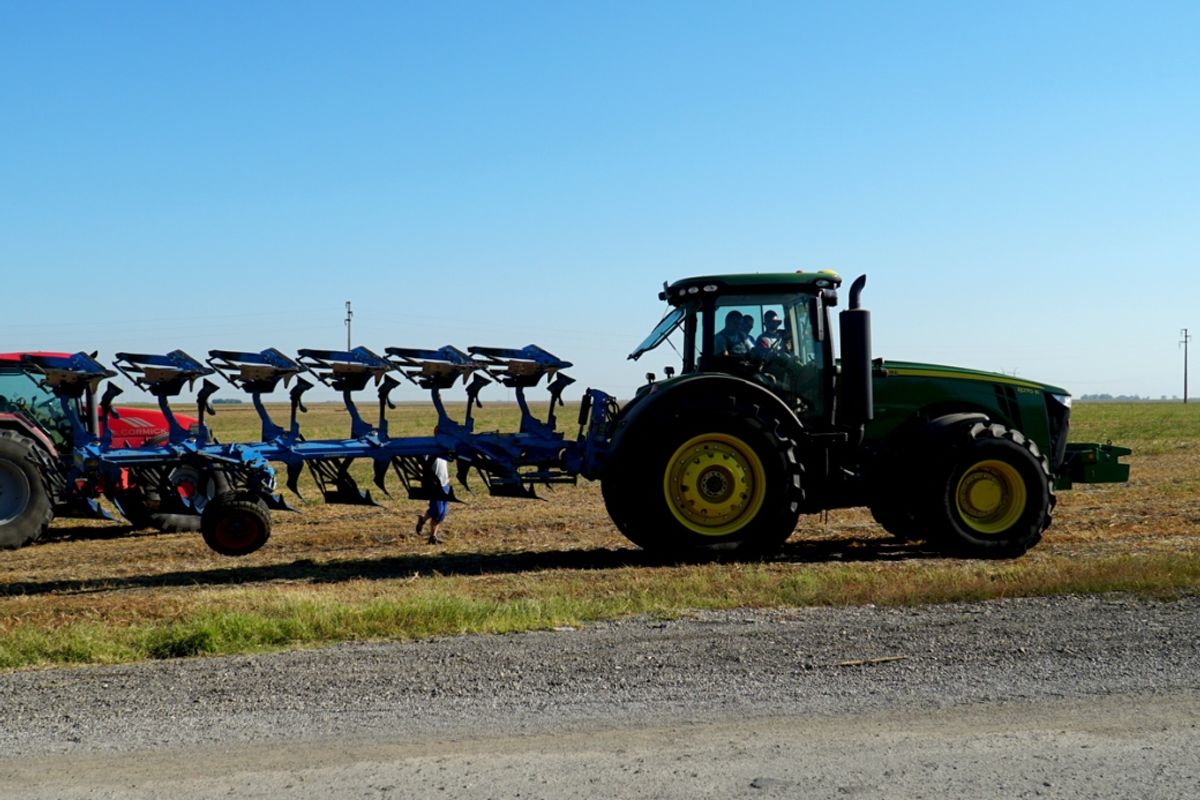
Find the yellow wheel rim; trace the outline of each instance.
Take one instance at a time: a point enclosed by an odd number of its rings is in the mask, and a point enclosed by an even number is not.
[[[759,457],[750,446],[735,436],[717,433],[707,433],[692,438],[682,444],[672,455],[666,466],[663,488],[667,504],[675,518],[690,531],[707,536],[722,536],[738,531],[757,516],[762,507],[766,489],[765,470]]]
[[[976,463],[966,470],[958,483],[955,497],[958,514],[968,527],[981,534],[992,535],[1003,533],[1016,523],[1026,508],[1027,500],[1027,489],[1018,471],[1010,464],[997,460],[987,460]]]

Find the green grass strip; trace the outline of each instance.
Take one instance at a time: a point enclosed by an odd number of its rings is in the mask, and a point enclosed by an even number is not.
[[[123,663],[157,659],[266,652],[350,641],[401,640],[472,633],[506,633],[579,625],[641,614],[664,618],[678,617],[695,610],[860,605],[907,606],[1011,597],[1120,592],[1165,599],[1200,591],[1200,554],[1121,555],[1084,562],[1049,562],[868,563],[847,565],[725,564],[651,570],[618,569],[602,573],[565,570],[486,581],[463,577],[431,577],[396,584],[394,592],[380,598],[378,583],[359,582],[338,587],[242,588],[205,591],[169,621],[112,625],[94,619],[51,626],[24,622],[0,635],[0,670],[55,665]]]

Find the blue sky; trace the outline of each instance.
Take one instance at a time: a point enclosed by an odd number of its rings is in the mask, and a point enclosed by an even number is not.
[[[656,351],[636,365],[624,357],[661,316],[661,282],[703,273],[833,268],[848,279],[866,272],[877,355],[1014,372],[1083,393],[1181,394],[1180,328],[1200,329],[1200,47],[1200,5],[1193,3],[800,3],[738,2],[268,3],[0,2],[0,263],[5,285],[0,349],[205,350],[344,346],[344,301],[355,304],[355,342],[369,347],[536,343],[576,363],[574,378],[623,396],[670,359]]]

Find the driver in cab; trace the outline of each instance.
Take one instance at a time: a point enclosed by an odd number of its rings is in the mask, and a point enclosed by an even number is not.
[[[764,316],[763,323],[763,330],[756,342],[756,348],[761,351],[768,351],[779,348],[783,344],[784,332],[781,326],[783,322],[775,310],[768,310]]]

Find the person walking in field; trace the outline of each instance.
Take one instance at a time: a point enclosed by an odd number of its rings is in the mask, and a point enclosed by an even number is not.
[[[427,541],[430,544],[439,544],[443,541],[438,535],[440,526],[447,516],[451,491],[447,461],[443,458],[430,456],[426,459],[422,481],[423,487],[432,493],[427,510],[417,518],[415,530],[418,536],[429,521],[429,533]]]

